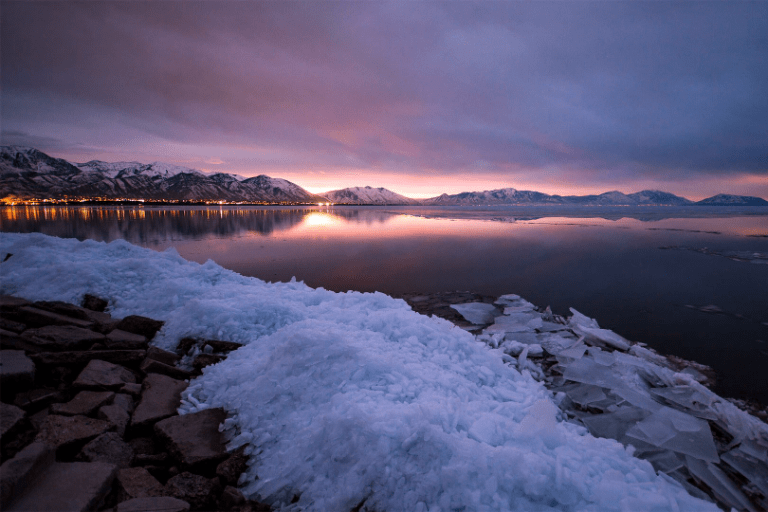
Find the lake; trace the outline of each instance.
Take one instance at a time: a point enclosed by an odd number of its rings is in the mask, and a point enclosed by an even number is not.
[[[768,208],[479,207],[475,208],[375,207],[138,207],[20,206],[0,208],[0,230],[11,232],[40,232],[61,237],[110,241],[119,238],[160,251],[173,246],[185,258],[202,263],[209,259],[239,273],[271,281],[285,281],[295,277],[309,285],[334,290],[380,291],[389,294],[465,290],[493,296],[514,292],[541,307],[550,305],[555,313],[566,315],[574,308],[629,339],[644,342],[663,353],[670,353],[712,366],[720,376],[716,391],[723,395],[768,403],[768,232]]]

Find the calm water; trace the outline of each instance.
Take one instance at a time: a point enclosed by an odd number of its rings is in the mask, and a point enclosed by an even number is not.
[[[109,241],[119,238],[160,251],[173,245],[183,257],[200,262],[210,259],[239,273],[271,281],[285,281],[294,276],[312,286],[341,291],[351,290],[391,292],[467,290],[490,295],[517,293],[536,304],[565,315],[571,306],[628,338],[715,367],[720,377],[719,392],[727,396],[750,397],[768,403],[768,220],[768,208],[658,208],[472,208],[356,207],[306,208],[258,207],[173,208],[11,207],[0,210],[0,231],[39,232],[58,236]],[[714,305],[722,309],[719,314],[695,308]]]

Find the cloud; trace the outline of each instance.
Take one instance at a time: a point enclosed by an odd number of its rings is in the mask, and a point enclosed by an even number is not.
[[[226,159],[227,165],[249,165],[251,169],[314,169],[452,176],[475,172],[513,180],[538,172],[542,181],[558,176],[604,183],[768,174],[765,121],[768,116],[768,53],[764,30],[768,4],[761,2],[697,3],[469,2],[443,3],[365,2],[5,2],[0,25],[4,124],[9,133],[20,130],[50,141],[130,151],[131,145],[229,149],[250,154]],[[194,157],[210,163],[224,151]],[[26,108],[16,107],[23,96]]]

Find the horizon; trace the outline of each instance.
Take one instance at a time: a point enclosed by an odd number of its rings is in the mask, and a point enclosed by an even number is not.
[[[695,201],[720,193],[768,198],[764,119],[768,118],[765,30],[768,6],[765,2],[714,3],[485,3],[321,3],[113,2],[89,3],[5,1],[0,22],[0,57],[3,61],[0,144],[29,146],[75,163],[90,160],[160,162],[211,172],[280,177],[316,194],[365,184],[417,199],[464,192],[512,188],[561,195],[584,195],[616,190],[663,190]]]

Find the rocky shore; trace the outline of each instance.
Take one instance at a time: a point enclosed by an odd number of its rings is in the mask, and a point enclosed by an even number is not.
[[[177,410],[189,381],[242,345],[229,341],[181,338],[174,353],[149,344],[164,322],[140,316],[118,319],[105,312],[107,301],[87,294],[80,305],[58,302],[32,302],[14,296],[0,296],[0,425],[2,510],[113,510],[117,512],[209,510],[248,512],[271,510],[269,505],[246,499],[236,486],[247,465],[245,446],[229,454],[219,427],[228,417],[223,409],[208,409],[180,416]],[[638,405],[622,434],[600,435],[621,441],[629,428],[670,406],[692,414],[691,418],[672,416],[689,437],[699,423],[712,425],[714,459],[699,461],[696,448],[674,446],[664,452],[650,435],[645,443],[634,438],[632,444],[641,446],[637,454],[682,483],[694,495],[714,501],[724,509],[760,510],[766,507],[765,485],[765,439],[748,439],[734,422],[740,420],[717,407],[690,412],[680,399],[656,402],[611,387],[611,381],[594,387],[589,378],[574,377],[574,346],[545,341],[575,339],[579,326],[546,310],[542,311],[514,296],[499,299],[466,292],[425,294],[413,293],[400,296],[418,313],[443,317],[495,348],[501,348],[511,364],[532,374],[554,392],[565,417],[592,430],[596,422]],[[577,343],[586,342],[584,360],[613,358],[615,353],[638,354],[672,372],[688,375],[701,385],[712,386],[715,376],[711,369],[673,356],[662,357],[646,348],[625,346],[620,338],[597,339],[583,334]],[[534,314],[539,323],[530,329],[510,328],[509,317]],[[763,421],[768,417],[768,411],[761,405],[730,401]],[[658,389],[682,390],[680,383],[658,383]],[[472,316],[480,310],[494,313],[481,322]],[[628,399],[611,401],[612,391]],[[623,427],[619,421],[607,430]]]
[[[246,512],[268,511],[271,507],[247,499],[237,490],[238,479],[247,466],[242,449],[228,454],[219,426],[227,417],[221,408],[181,416],[177,414],[182,391],[187,387],[189,379],[200,374],[203,367],[221,360],[240,344],[217,340],[181,339],[176,354],[149,345],[163,322],[136,315],[116,320],[104,311],[108,304],[103,300],[86,294],[81,306],[60,302],[32,302],[12,296],[0,296],[0,443],[2,450],[0,509],[6,512],[27,510],[70,511],[113,510],[117,512],[212,510]]]

